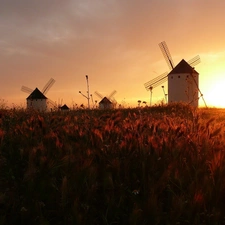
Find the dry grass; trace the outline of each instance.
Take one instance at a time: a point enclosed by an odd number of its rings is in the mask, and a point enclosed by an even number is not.
[[[167,224],[220,224],[225,223],[225,165],[224,112],[216,109],[203,109],[195,110],[180,104],[166,106],[159,106],[151,108],[129,109],[106,111],[93,110],[89,111],[81,110],[64,113],[57,112],[42,114],[37,112],[9,111],[1,110],[0,116],[0,224]]]

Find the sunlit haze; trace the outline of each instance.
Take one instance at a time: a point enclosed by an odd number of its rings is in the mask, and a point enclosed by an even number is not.
[[[0,95],[0,100],[6,102],[10,106],[25,106],[28,94],[21,91],[22,84],[32,89],[37,87],[41,90],[51,77],[57,80],[45,96],[53,101],[69,105],[87,105],[87,99],[79,93],[87,94],[86,75],[88,75],[90,92],[95,100],[100,101],[99,97],[93,93],[96,91],[106,96],[116,89],[117,93],[114,96],[118,103],[127,107],[137,106],[137,100],[146,101],[149,105],[150,93],[144,88],[144,83],[169,70],[158,44],[162,41],[166,41],[175,64],[179,63],[181,59],[189,60],[199,54],[201,61],[194,69],[199,73],[199,87],[208,106],[215,107],[225,107],[224,91],[225,87],[225,46],[224,15],[225,1],[205,0],[124,0],[63,0],[0,0],[0,66],[1,70]],[[164,96],[161,86],[153,89],[152,103],[156,104],[163,100]],[[204,106],[203,102],[200,98],[199,105]]]

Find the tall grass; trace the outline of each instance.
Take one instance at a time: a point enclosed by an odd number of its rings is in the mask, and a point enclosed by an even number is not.
[[[55,112],[43,114],[37,112],[15,111],[1,110],[0,115],[0,224],[126,224],[220,224],[225,223],[225,178],[224,149],[225,145],[224,132],[224,119],[216,117],[207,111],[194,109],[181,104],[145,108],[112,110],[108,111],[92,110],[81,110],[65,113]]]

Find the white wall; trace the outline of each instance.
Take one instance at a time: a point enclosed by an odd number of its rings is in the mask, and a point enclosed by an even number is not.
[[[169,74],[168,77],[168,103],[177,102],[182,102],[189,103],[193,106],[198,107],[198,98],[199,94],[198,93],[199,80],[199,76],[196,72],[192,75],[187,73],[183,73],[181,74]]]
[[[99,109],[113,109],[113,104],[111,104],[99,103]]]
[[[47,109],[47,104],[46,99],[36,99],[32,100],[28,99],[27,102],[27,109],[33,109],[41,111],[46,111]]]

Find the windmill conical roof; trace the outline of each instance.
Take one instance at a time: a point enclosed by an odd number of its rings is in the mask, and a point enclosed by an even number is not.
[[[112,104],[112,102],[106,97],[105,97],[98,103],[101,104]]]
[[[183,58],[177,65],[168,75],[174,74],[189,73],[197,73],[197,74],[199,73],[192,68],[194,67],[191,67]]]
[[[47,99],[47,97],[37,88],[26,98],[29,99]]]

